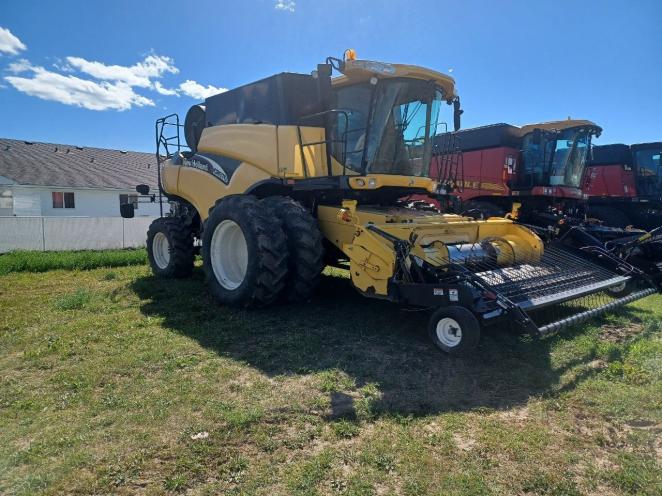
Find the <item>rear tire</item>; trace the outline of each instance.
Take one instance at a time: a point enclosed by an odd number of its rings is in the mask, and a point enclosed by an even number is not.
[[[301,204],[289,197],[275,196],[260,201],[270,213],[281,221],[287,242],[288,256],[288,273],[283,294],[284,299],[291,302],[297,302],[308,301],[319,281],[321,273],[325,267],[324,256],[323,239],[316,220]]]
[[[190,276],[192,272],[194,259],[193,234],[191,228],[182,219],[175,217],[163,217],[153,221],[148,230],[146,242],[149,262],[153,272],[157,276],[163,278],[182,278]]]
[[[604,225],[610,227],[625,228],[631,224],[630,220],[624,212],[612,207],[607,207],[597,206],[595,207],[590,207],[588,211],[588,216],[602,221]]]
[[[255,197],[248,195],[232,195],[219,200],[211,210],[204,229],[202,241],[202,252],[203,266],[211,292],[220,304],[247,307],[260,307],[268,305],[276,300],[283,289],[287,271],[287,250],[286,239],[279,220],[268,214]]]
[[[480,340],[480,326],[478,321],[474,315],[464,307],[458,306],[449,306],[440,308],[433,313],[428,324],[428,333],[430,338],[437,347],[448,354],[457,355],[466,353],[476,348]]]

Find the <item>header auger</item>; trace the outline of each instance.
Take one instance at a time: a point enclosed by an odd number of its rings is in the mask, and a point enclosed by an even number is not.
[[[637,269],[599,249],[562,242],[547,246],[533,230],[506,219],[477,220],[458,215],[424,212],[397,206],[399,198],[416,194],[443,197],[457,180],[457,166],[446,164],[447,177],[428,178],[432,156],[446,157],[458,151],[452,138],[442,148],[435,146],[435,136],[460,127],[461,110],[453,79],[430,69],[415,66],[358,60],[350,52],[345,60],[330,57],[310,75],[283,73],[210,97],[190,110],[183,127],[190,151],[182,151],[178,133],[170,137],[163,129],[181,129],[174,117],[157,122],[157,151],[160,191],[170,201],[171,211],[151,225],[146,243],[154,274],[174,278],[188,275],[193,267],[194,241],[199,239],[204,269],[212,293],[220,304],[254,307],[285,300],[308,301],[326,263],[340,264],[350,270],[351,282],[361,294],[431,311],[429,334],[435,344],[447,353],[461,353],[477,345],[482,327],[509,320],[536,334],[546,333],[642,297],[655,291]],[[627,298],[616,299],[606,296],[605,290],[626,283],[637,287]]]

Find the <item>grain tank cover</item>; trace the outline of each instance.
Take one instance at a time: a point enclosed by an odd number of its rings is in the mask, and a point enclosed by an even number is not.
[[[227,124],[261,123],[279,125],[288,125],[299,124],[300,118],[306,115],[321,111],[316,81],[313,77],[309,75],[290,73],[281,73],[210,97],[205,100],[207,126]]]
[[[622,165],[632,165],[632,160],[630,148],[628,145],[622,144],[610,144],[608,145],[594,146],[592,149],[592,156],[589,165],[613,165],[617,164]]]
[[[505,123],[496,124],[461,130],[454,133],[461,151],[467,151],[503,147],[510,147],[519,149],[519,128]]]

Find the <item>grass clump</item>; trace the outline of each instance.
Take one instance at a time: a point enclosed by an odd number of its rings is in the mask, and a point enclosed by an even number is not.
[[[57,269],[74,270],[88,270],[100,268],[107,268],[146,264],[147,260],[146,249],[127,249],[125,250],[83,251],[49,252],[27,251],[17,251],[0,255],[0,276],[16,272],[44,272]]]
[[[74,310],[81,309],[89,303],[91,299],[91,294],[88,290],[81,288],[72,293],[62,296],[55,301],[55,307],[60,310]]]

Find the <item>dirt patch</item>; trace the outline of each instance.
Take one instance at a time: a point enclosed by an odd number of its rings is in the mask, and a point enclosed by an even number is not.
[[[458,433],[453,434],[453,439],[455,443],[458,448],[463,451],[470,451],[474,448],[477,443],[476,440],[466,435]]]
[[[623,326],[611,324],[603,325],[599,336],[601,340],[617,343],[624,343],[643,331],[643,325],[638,323],[632,323],[627,326]]]
[[[519,424],[526,422],[530,417],[528,405],[520,408],[512,408],[508,410],[497,412],[497,417],[501,419],[513,422]]]

